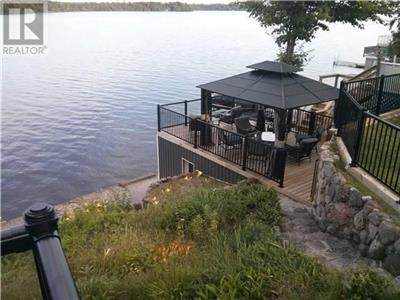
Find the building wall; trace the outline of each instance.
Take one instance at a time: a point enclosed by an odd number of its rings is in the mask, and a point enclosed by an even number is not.
[[[211,177],[230,183],[236,183],[246,178],[241,175],[236,173],[206,158],[161,137],[158,137],[158,155],[159,173],[159,177],[163,178],[182,174],[182,158],[194,164],[194,169],[202,171],[205,174]]]

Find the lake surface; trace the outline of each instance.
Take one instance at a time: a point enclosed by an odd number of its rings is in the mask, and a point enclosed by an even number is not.
[[[101,188],[151,172],[156,172],[156,104],[200,97],[196,85],[245,71],[245,66],[267,59],[274,59],[277,49],[271,37],[253,20],[244,12],[87,12],[81,13],[55,13],[47,16],[47,54],[42,56],[4,56],[2,60],[2,191],[2,218],[18,217],[32,203],[40,201],[56,204]],[[378,34],[388,34],[387,29],[381,25],[367,24],[365,31],[339,24],[331,26],[331,31],[318,33],[316,39],[305,49],[314,49],[313,58],[303,73],[317,79],[319,74],[333,72],[333,58],[362,62],[363,46],[376,44]]]

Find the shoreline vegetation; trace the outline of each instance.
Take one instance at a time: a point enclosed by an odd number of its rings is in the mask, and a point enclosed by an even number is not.
[[[281,222],[281,209],[278,195],[274,189],[249,181],[232,186],[226,186],[198,172],[178,179],[158,185],[149,190],[149,206],[140,210],[132,209],[123,195],[118,195],[114,198],[87,203],[62,217],[60,227],[63,247],[73,274],[83,299],[296,299],[399,299],[399,291],[388,276],[375,269],[364,266],[355,266],[346,270],[338,270],[327,267],[316,259],[308,256],[279,239],[278,228]],[[1,280],[2,295],[6,299],[38,299],[40,295],[32,256],[25,253],[10,255],[1,260],[2,273]]]
[[[109,11],[132,11],[139,12],[141,11],[146,12],[150,11],[159,12],[165,11],[178,12],[205,11],[237,11],[242,10],[239,6],[233,3],[227,4],[215,3],[217,4],[192,4],[181,2],[168,2],[164,3],[158,2],[126,2],[122,3],[114,2],[97,3],[87,2],[60,2],[50,1],[47,8],[48,12],[72,12]],[[26,8],[28,4],[21,4]]]

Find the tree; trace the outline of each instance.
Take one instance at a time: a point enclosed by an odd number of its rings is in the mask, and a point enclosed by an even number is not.
[[[395,16],[390,23],[390,29],[392,29],[392,36],[393,38],[391,43],[389,46],[389,50],[391,55],[400,57],[400,4],[395,14]]]
[[[391,13],[391,5],[389,1],[279,1],[255,0],[238,2],[240,7],[246,9],[250,14],[250,16],[258,20],[264,28],[272,28],[271,34],[275,37],[275,41],[281,50],[278,56],[278,60],[300,67],[302,67],[307,59],[307,53],[302,50],[298,47],[300,43],[309,42],[314,38],[318,30],[329,30],[328,24],[336,22],[348,23],[363,29],[363,22],[370,20],[383,22],[382,17]]]

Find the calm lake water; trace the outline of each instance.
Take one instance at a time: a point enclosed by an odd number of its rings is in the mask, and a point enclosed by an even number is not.
[[[200,97],[196,85],[245,71],[246,65],[269,59],[274,59],[277,49],[271,37],[265,34],[265,30],[243,12],[192,12],[188,13],[168,12],[91,12],[87,13],[57,13],[48,15],[47,32],[47,56],[4,56],[2,62],[2,191],[2,218],[9,218],[21,215],[22,211],[34,202],[43,201],[56,204],[112,184],[151,172],[156,172],[156,104]],[[333,25],[330,32],[320,32],[312,43],[307,45],[305,49],[314,49],[313,58],[303,73],[316,79],[319,74],[333,72],[333,58],[362,62],[363,46],[376,44],[378,34],[387,34],[387,29],[381,25],[367,24],[365,31],[345,25]]]

